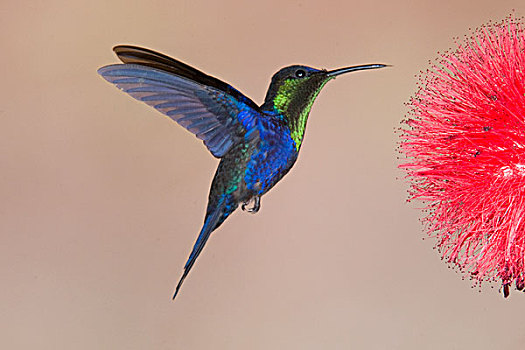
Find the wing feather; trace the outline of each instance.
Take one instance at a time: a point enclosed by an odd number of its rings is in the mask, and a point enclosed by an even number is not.
[[[240,99],[227,93],[235,90],[226,88],[227,84],[218,84],[221,88],[205,85],[199,82],[190,80],[189,76],[198,76],[194,71],[191,75],[188,70],[184,71],[184,76],[175,75],[175,69],[166,70],[166,62],[157,64],[155,68],[150,65],[141,65],[137,62],[105,66],[99,69],[99,74],[111,83],[138,100],[146,103],[172,119],[200,138],[215,157],[222,157],[236,141],[250,131],[244,121],[248,114],[252,120],[259,115],[258,107],[243,95]],[[244,120],[238,120],[240,115]]]

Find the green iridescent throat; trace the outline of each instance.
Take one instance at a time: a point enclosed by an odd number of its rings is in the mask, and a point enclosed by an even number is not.
[[[291,138],[294,140],[297,152],[299,150],[303,139],[307,121],[310,111],[315,100],[323,87],[331,79],[326,79],[320,83],[316,90],[308,91],[306,96],[296,96],[305,92],[303,87],[306,81],[297,79],[287,79],[279,88],[274,99],[274,109],[279,113],[283,114],[287,119],[291,134]],[[293,100],[295,103],[291,104]]]

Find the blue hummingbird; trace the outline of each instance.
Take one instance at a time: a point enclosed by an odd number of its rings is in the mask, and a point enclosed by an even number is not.
[[[220,159],[210,190],[204,223],[186,263],[182,276],[177,284],[173,298],[177,295],[184,281],[213,231],[217,229],[240,204],[244,211],[255,213],[259,210],[262,196],[287,174],[296,161],[302,144],[307,121],[313,102],[327,82],[342,74],[362,70],[382,68],[388,66],[383,64],[370,64],[348,67],[327,71],[300,65],[295,65],[283,68],[273,76],[263,104],[259,106],[232,86],[179,61],[157,52],[139,47],[122,45],[114,47],[114,51],[123,64],[115,64],[102,67],[97,71],[102,77],[136,99],[146,103],[172,119],[202,140],[213,156]]]

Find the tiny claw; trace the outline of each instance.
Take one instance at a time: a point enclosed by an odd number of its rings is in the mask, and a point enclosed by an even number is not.
[[[241,206],[242,210],[252,214],[254,214],[258,212],[260,208],[260,196],[254,196],[247,201],[242,204]],[[248,206],[248,205],[253,202],[253,206],[249,207]]]

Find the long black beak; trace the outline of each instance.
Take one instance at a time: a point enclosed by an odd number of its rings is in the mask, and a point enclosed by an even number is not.
[[[349,67],[341,68],[329,71],[325,74],[329,77],[334,77],[343,74],[360,70],[375,69],[387,67],[390,65],[380,64],[368,64],[366,65],[353,66]]]

